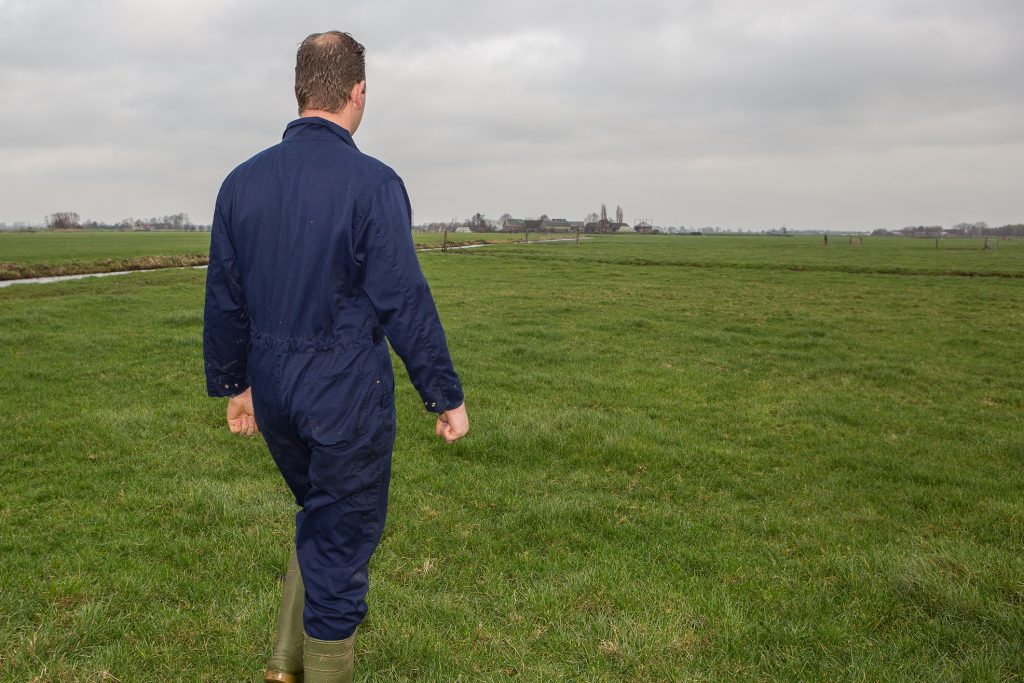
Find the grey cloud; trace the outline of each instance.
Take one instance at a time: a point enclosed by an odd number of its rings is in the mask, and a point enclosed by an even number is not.
[[[0,220],[36,220],[58,208],[107,219],[184,210],[207,221],[219,181],[234,164],[275,141],[296,111],[291,92],[293,50],[309,31],[347,29],[368,47],[369,109],[356,139],[361,148],[393,165],[407,181],[419,220],[445,219],[475,212],[582,216],[603,201],[627,207],[627,217],[648,217],[665,224],[773,225],[775,221],[840,228],[982,219],[994,223],[1024,220],[1010,182],[1024,142],[1024,54],[1014,28],[1024,24],[1024,4],[1007,0],[794,1],[588,2],[309,2],[292,7],[270,2],[28,2],[0,1],[0,154]]]

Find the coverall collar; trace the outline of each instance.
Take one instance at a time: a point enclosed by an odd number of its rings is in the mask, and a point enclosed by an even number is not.
[[[296,119],[288,124],[282,137],[283,140],[295,137],[321,137],[327,130],[342,139],[345,143],[358,150],[349,131],[338,125],[324,118],[313,116]]]

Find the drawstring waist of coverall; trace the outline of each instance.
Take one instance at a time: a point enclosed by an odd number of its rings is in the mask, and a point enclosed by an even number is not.
[[[314,352],[340,353],[363,348],[369,348],[382,342],[384,338],[384,329],[379,325],[367,331],[362,331],[351,336],[341,337],[280,337],[261,331],[253,331],[250,338],[252,345],[279,352],[297,353]]]

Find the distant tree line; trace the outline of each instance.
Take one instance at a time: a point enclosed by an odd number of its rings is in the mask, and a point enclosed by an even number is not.
[[[456,219],[414,226],[416,230],[438,232],[442,231],[483,233],[499,231],[516,232],[573,232],[577,230],[587,233],[612,233],[624,229],[642,233],[681,234],[742,233],[775,235],[798,234],[823,234],[830,231],[821,229],[799,231],[782,228],[763,230],[733,230],[710,227],[697,228],[682,226],[659,226],[646,219],[636,219],[632,228],[623,221],[623,211],[620,205],[615,207],[614,220],[610,219],[606,204],[601,204],[599,213],[595,212],[588,214],[579,222],[549,218],[545,213],[538,217],[514,218],[507,212],[494,221],[478,211],[469,218],[460,220]],[[972,223],[962,222],[948,228],[938,225],[925,225],[907,226],[896,230],[878,229],[872,232],[872,236],[899,236],[932,238],[945,237],[1024,237],[1024,224],[1010,224],[999,227],[992,227],[981,221]],[[157,229],[182,229],[178,228],[152,228]]]
[[[977,231],[970,233],[978,236],[1020,237],[1024,237],[1024,224],[1010,224],[998,227],[989,227],[983,223],[972,224],[972,229]],[[959,224],[953,228],[955,230],[968,224]]]
[[[910,237],[926,237],[930,238],[945,237],[1024,237],[1024,224],[1010,224],[999,227],[989,227],[984,221],[972,223],[959,223],[948,229],[938,225],[926,226],[908,226],[895,231],[880,229],[873,231],[872,236],[893,236],[900,235]]]
[[[446,230],[450,232],[454,232],[458,231],[465,232],[493,232],[497,230],[499,226],[495,221],[488,219],[481,213],[476,213],[471,217],[463,220],[453,218],[449,221],[441,221],[418,225],[414,225],[413,229],[418,231],[435,232],[441,232]]]
[[[45,223],[49,230],[104,229],[123,231],[209,231],[209,226],[194,224],[187,213],[180,213],[169,215],[142,219],[126,218],[114,223],[105,223],[92,220],[83,222],[77,212],[56,212],[46,216]]]
[[[141,219],[127,218],[117,223],[114,227],[120,230],[148,230],[197,231],[197,226],[191,222],[188,213],[178,213],[170,215]]]

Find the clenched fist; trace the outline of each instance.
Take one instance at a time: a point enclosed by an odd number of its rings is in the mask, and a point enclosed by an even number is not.
[[[452,443],[462,437],[468,432],[469,426],[468,415],[465,406],[465,402],[458,407],[439,414],[435,430],[436,435],[443,438],[448,443]]]
[[[251,436],[259,431],[254,414],[251,387],[228,400],[226,415],[229,429],[232,433],[247,436]]]

